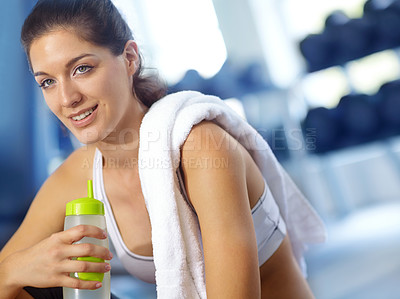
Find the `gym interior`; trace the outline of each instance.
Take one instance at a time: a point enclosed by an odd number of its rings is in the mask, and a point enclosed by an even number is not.
[[[310,247],[306,257],[308,268],[308,281],[316,297],[320,299],[396,299],[400,298],[400,150],[400,0],[302,0],[175,0],[167,1],[113,0],[132,28],[147,65],[156,68],[167,83],[169,92],[191,89],[218,96],[229,104],[265,138],[278,159],[300,188],[326,224],[328,235],[327,243]],[[0,53],[0,97],[3,108],[0,112],[1,151],[0,164],[0,249],[20,225],[32,199],[42,183],[79,144],[60,124],[45,105],[41,92],[31,75],[19,39],[21,25],[34,4],[34,0],[5,1],[0,12]],[[115,258],[112,270],[112,291],[122,299],[141,298],[156,298],[155,286],[130,278]]]

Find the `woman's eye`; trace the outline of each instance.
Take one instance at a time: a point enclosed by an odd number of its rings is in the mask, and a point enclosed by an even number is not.
[[[78,67],[77,67],[75,71],[75,74],[83,74],[91,70],[92,68],[92,67],[87,65],[83,65]]]
[[[40,85],[41,88],[46,88],[52,85],[52,83],[53,85],[55,81],[52,79],[45,79],[47,80],[43,80]]]

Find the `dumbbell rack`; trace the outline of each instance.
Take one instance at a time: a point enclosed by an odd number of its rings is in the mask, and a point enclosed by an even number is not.
[[[342,68],[343,72],[347,77],[352,92],[341,100],[339,108],[335,107],[336,111],[320,107],[321,120],[325,121],[332,114],[345,111],[362,111],[362,105],[375,100],[383,95],[382,89],[375,95],[361,95],[356,93],[348,72],[348,63],[378,52],[391,49],[399,56],[400,36],[400,1],[396,0],[388,1],[366,1],[364,8],[364,13],[362,17],[357,19],[351,19],[341,12],[333,12],[326,20],[326,25],[322,33],[309,35],[298,44],[305,59],[308,73],[319,71],[334,66]],[[334,148],[322,148],[312,151],[306,151],[303,167],[310,167],[310,161],[316,162],[319,166],[332,197],[338,215],[343,216],[350,212],[355,206],[348,201],[343,191],[343,183],[334,168],[338,156],[352,156],[354,161],[358,161],[357,152],[366,154],[369,150],[379,152],[386,156],[396,171],[396,177],[400,178],[400,160],[397,149],[399,128],[389,133],[378,135],[373,138]],[[313,189],[313,184],[309,182],[303,182],[308,190]],[[367,111],[377,113],[376,106],[370,106]],[[307,135],[307,125],[303,124],[304,139]],[[353,124],[354,127],[362,127],[362,120]],[[321,132],[325,137],[328,132]],[[314,112],[310,110],[307,116]],[[317,205],[317,200],[312,201]],[[398,92],[400,96],[400,87]],[[364,188],[368,187],[367,183]],[[391,84],[396,85],[397,82]]]

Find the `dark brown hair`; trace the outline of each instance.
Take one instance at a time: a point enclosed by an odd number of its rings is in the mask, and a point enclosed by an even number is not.
[[[26,19],[22,28],[21,35],[21,41],[27,55],[29,62],[30,60],[29,52],[33,41],[52,31],[60,29],[72,29],[83,39],[96,45],[108,48],[113,54],[117,56],[122,54],[127,41],[133,39],[132,33],[129,27],[111,0],[38,0],[32,11]],[[143,58],[139,54],[139,66],[136,72],[133,76],[133,88],[136,95],[145,105],[149,107],[156,101],[166,94],[166,86],[159,78],[156,74],[143,74],[144,69],[142,64]]]

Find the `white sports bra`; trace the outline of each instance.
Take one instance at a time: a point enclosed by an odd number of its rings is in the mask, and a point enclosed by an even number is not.
[[[104,203],[108,234],[115,249],[117,256],[127,271],[132,275],[148,283],[155,283],[155,267],[153,257],[139,255],[132,252],[128,249],[122,238],[105,191],[103,177],[103,167],[102,154],[97,148],[94,156],[93,173],[93,177],[94,197]],[[279,209],[268,188],[266,182],[264,191],[257,203],[252,210],[252,216],[255,229],[258,251],[258,258],[260,266],[274,253],[281,243],[286,233],[286,226],[279,212]],[[177,173],[181,187],[181,192],[187,200],[187,197],[179,170]],[[189,201],[186,200],[189,205]]]

